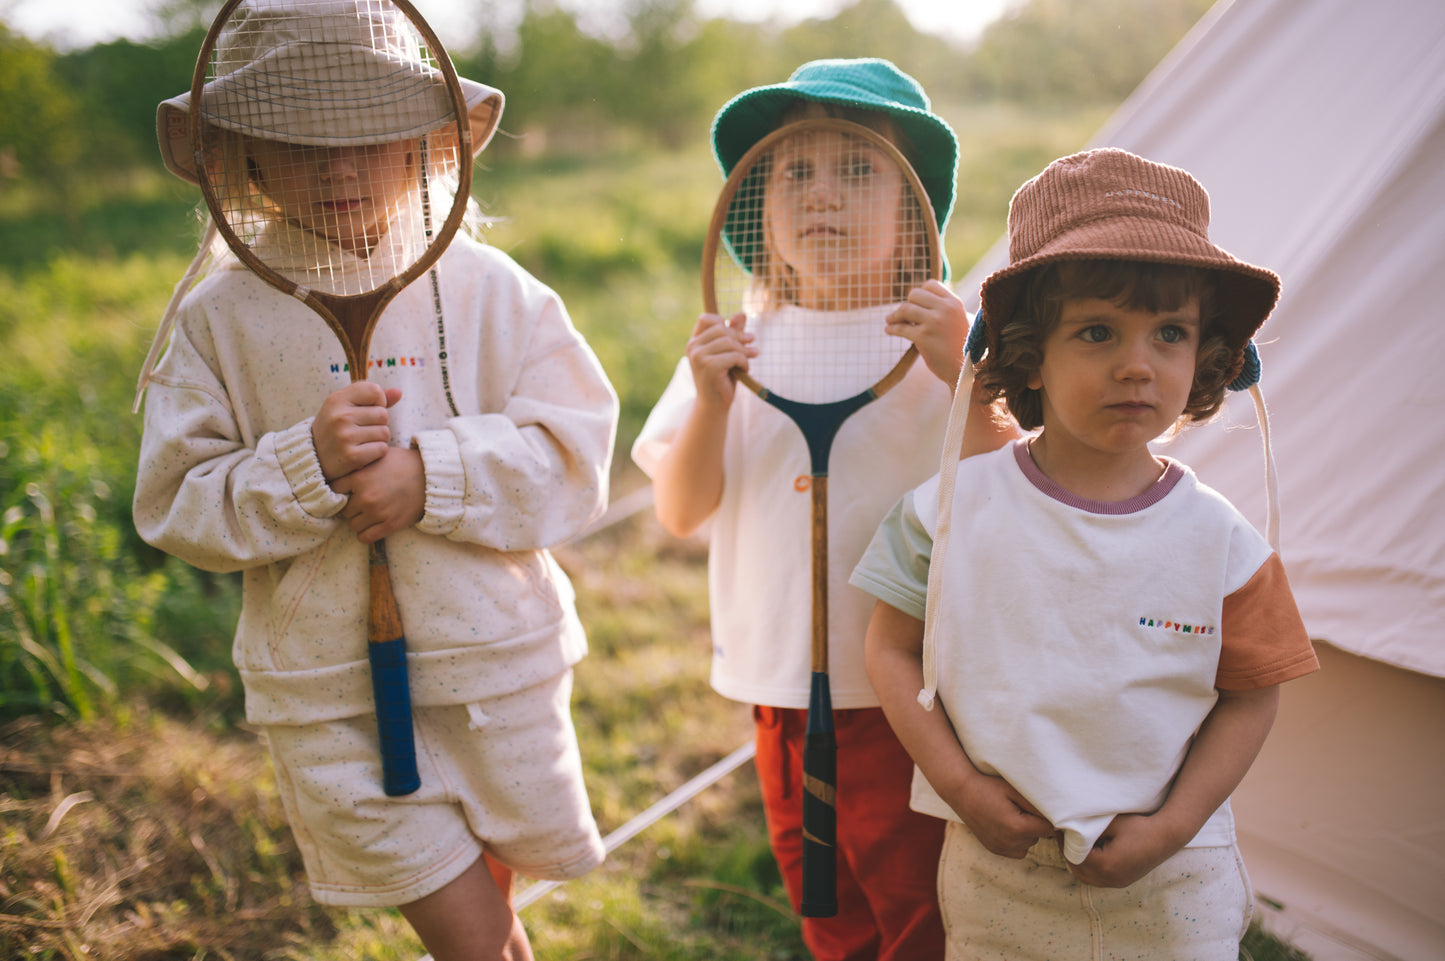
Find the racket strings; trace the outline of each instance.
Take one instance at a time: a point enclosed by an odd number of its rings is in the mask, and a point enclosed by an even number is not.
[[[717,246],[712,271],[718,312],[724,316],[745,313],[759,352],[748,368],[754,379],[774,393],[805,403],[826,403],[854,396],[880,381],[895,367],[910,345],[906,339],[886,333],[885,318],[919,285],[933,275],[934,247],[923,208],[926,201],[895,150],[876,140],[838,127],[805,122],[796,129],[785,128],[732,172],[734,190],[721,222],[722,240]]]
[[[381,0],[338,3],[333,0],[290,0],[283,6],[260,2],[238,7],[223,31],[208,63],[201,113],[206,120],[203,149],[206,179],[224,223],[264,266],[297,285],[339,296],[362,295],[382,287],[422,257],[431,241],[430,220],[455,204],[456,172],[461,164],[459,119],[442,71],[418,32],[394,4]]]

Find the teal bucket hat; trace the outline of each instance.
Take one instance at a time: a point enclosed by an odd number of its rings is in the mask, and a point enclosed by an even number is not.
[[[883,112],[891,116],[912,143],[915,171],[928,195],[941,235],[954,205],[958,155],[958,140],[948,123],[931,111],[930,101],[920,84],[884,58],[814,60],[802,65],[783,83],[753,88],[734,97],[721,108],[714,119],[711,132],[714,155],[725,177],[752,146],[777,127],[785,110],[799,99]],[[944,258],[944,277],[948,275],[948,263]]]

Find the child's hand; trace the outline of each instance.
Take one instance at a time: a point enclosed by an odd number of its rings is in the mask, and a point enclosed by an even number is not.
[[[1181,846],[1172,840],[1166,827],[1148,815],[1122,814],[1115,817],[1084,861],[1077,865],[1070,865],[1070,870],[1080,881],[1094,886],[1115,888],[1128,886],[1143,877],[1178,851]]]
[[[956,387],[963,361],[963,350],[968,330],[968,318],[963,303],[949,287],[937,280],[930,280],[910,291],[908,300],[885,318],[885,331],[904,338],[916,345],[927,367],[952,390]]]
[[[381,458],[332,482],[332,489],[348,496],[348,502],[340,514],[348,520],[351,529],[363,543],[370,544],[420,521],[425,509],[425,472],[420,452],[412,448],[387,447]]]
[[[701,315],[686,346],[686,355],[690,364],[700,403],[725,409],[729,407],[735,394],[736,386],[730,372],[735,368],[747,369],[750,358],[759,353],[753,343],[754,335],[744,330],[746,316],[740,313],[725,321],[720,315],[708,314]]]
[[[333,392],[323,403],[312,424],[312,438],[325,479],[330,483],[381,458],[386,452],[390,438],[387,409],[398,401],[401,395],[398,389],[383,390],[378,384],[360,380]]]
[[[962,798],[945,798],[984,847],[996,855],[1021,860],[1037,840],[1054,834],[1054,828],[1022,795],[1001,777],[978,774],[970,783],[969,789]]]

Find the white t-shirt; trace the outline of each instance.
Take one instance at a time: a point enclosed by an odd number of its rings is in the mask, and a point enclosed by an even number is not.
[[[810,688],[812,615],[810,462],[802,431],[785,415],[746,389],[740,389],[729,416],[722,499],[710,523],[709,576],[713,649],[711,684],[721,695],[746,703],[785,708],[807,708]],[[949,406],[950,390],[919,360],[898,386],[852,415],[839,429],[832,447],[828,473],[829,599],[829,669],[832,705],[839,710],[878,705],[863,665],[863,639],[875,600],[847,583],[848,576],[883,516],[901,494],[935,472]],[[685,357],[648,419],[631,452],[638,465],[651,475],[697,398],[690,367]],[[833,336],[823,328],[882,324],[885,308],[853,312],[809,312],[821,338]]]
[[[1318,667],[1275,551],[1232,506],[1176,460],[1147,492],[1126,502],[1102,503],[1079,498],[1053,484],[1033,463],[1022,440],[993,453],[967,458],[959,464],[950,543],[943,562],[936,642],[937,692],[964,750],[981,773],[1003,776],[1065,835],[1065,855],[1079,864],[1116,814],[1154,812],[1162,803],[1199,726],[1215,704],[1218,688],[1249,689],[1279,683]],[[938,500],[936,476],[908,495],[884,523],[854,574],[852,582],[908,614],[922,618]],[[1227,801],[1207,822],[1189,846],[1232,844],[1233,824]],[[957,815],[915,771],[913,806],[922,812],[959,821]]]

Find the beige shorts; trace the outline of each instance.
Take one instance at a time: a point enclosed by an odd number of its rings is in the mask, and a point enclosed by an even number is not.
[[[407,904],[438,890],[461,874],[483,852],[520,874],[539,879],[564,880],[580,876],[603,862],[604,848],[588,804],[570,708],[571,670],[536,686],[480,704],[413,708],[420,790],[405,797],[387,797],[383,792],[375,719],[368,716],[310,725],[268,727],[265,732],[283,802],[316,900],[328,905],[377,907]]]
[[[1253,910],[1252,891],[1236,846],[1185,848],[1131,886],[1115,889],[1090,886],[1074,878],[1054,838],[1042,838],[1021,861],[990,854],[961,823],[949,821],[939,868],[939,896],[947,934],[947,961],[1118,961],[1143,958],[1176,961],[1237,961],[1240,942]]]

